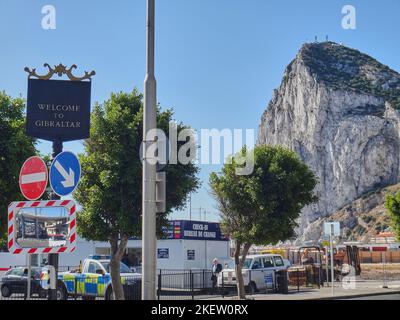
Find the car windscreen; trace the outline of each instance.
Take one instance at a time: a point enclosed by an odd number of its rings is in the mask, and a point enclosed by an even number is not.
[[[24,272],[24,269],[22,268],[15,268],[8,270],[5,275],[14,276],[22,276]]]
[[[253,258],[248,258],[244,261],[243,265],[243,269],[249,269],[253,260]]]
[[[130,273],[132,272],[129,267],[125,265],[125,264],[121,262],[120,265],[120,273]],[[110,262],[106,261],[102,261],[101,263],[108,273],[110,273]]]
[[[20,276],[18,277],[26,276],[27,274],[28,269],[26,268],[14,268],[9,270],[4,274],[7,276]],[[31,271],[31,275],[35,278],[39,277],[40,273],[40,269],[38,268],[32,268]]]

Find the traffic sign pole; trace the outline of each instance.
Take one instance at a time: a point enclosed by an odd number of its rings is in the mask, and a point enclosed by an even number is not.
[[[58,279],[58,271],[59,257],[57,253],[53,253],[48,255],[48,265],[54,267],[55,271],[55,278]],[[54,160],[57,156],[57,155],[61,153],[63,148],[63,142],[59,140],[54,140],[52,146],[53,150],[52,157]],[[57,296],[56,289],[49,289],[48,299],[51,300],[57,300]],[[52,201],[53,200],[58,200],[62,197],[58,196],[54,191],[51,196]]]
[[[26,299],[29,300],[30,300],[31,296],[31,271],[32,259],[31,254],[28,254],[27,256],[28,262],[28,266],[27,283],[27,295]]]

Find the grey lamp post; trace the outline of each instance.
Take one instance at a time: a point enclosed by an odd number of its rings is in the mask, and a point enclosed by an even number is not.
[[[155,0],[147,0],[147,59],[146,76],[144,84],[144,101],[143,124],[143,164],[142,215],[142,300],[156,300],[156,192],[156,166],[154,162],[154,155],[148,155],[147,151],[155,139],[149,139],[148,134],[149,130],[156,129],[156,80],[154,74],[154,58],[155,36]]]

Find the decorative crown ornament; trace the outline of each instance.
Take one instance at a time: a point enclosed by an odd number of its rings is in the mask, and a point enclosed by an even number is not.
[[[28,77],[29,80],[32,77],[39,78],[37,79],[43,80],[47,80],[51,79],[53,75],[58,75],[60,78],[62,75],[66,75],[71,81],[80,81],[88,79],[90,81],[91,81],[91,77],[95,75],[97,73],[94,71],[89,72],[85,71],[85,75],[81,77],[77,77],[72,74],[72,70],[76,69],[77,67],[74,63],[69,69],[64,65],[60,63],[61,64],[55,65],[53,69],[48,63],[44,63],[44,67],[48,67],[49,71],[46,75],[38,75],[36,72],[36,68],[31,69],[25,66],[24,70],[29,74]]]

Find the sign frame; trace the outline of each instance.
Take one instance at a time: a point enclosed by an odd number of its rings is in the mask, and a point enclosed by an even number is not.
[[[36,254],[69,253],[73,252],[76,248],[76,203],[72,200],[48,200],[44,201],[18,201],[10,203],[8,207],[8,241],[7,243],[8,251],[13,254]],[[24,208],[47,208],[50,207],[63,207],[68,211],[69,224],[68,231],[69,237],[66,245],[55,247],[21,247],[16,240],[16,222],[15,218],[18,211]]]

